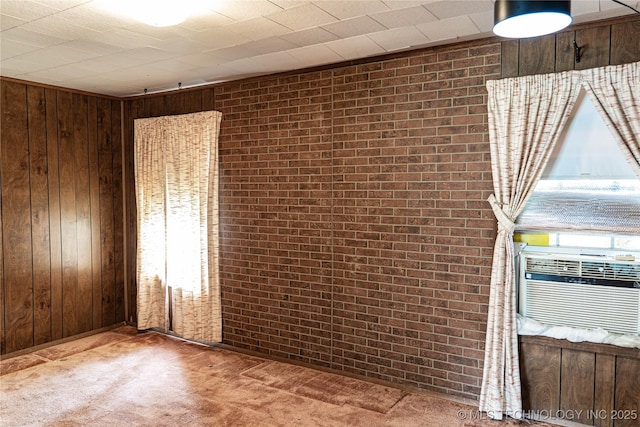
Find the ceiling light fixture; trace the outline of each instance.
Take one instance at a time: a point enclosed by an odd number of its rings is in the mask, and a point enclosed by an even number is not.
[[[513,0],[496,0],[494,8],[494,26],[493,30],[496,35],[509,38],[526,38],[540,36],[556,32],[568,26],[573,21],[570,12],[571,4],[570,0],[559,1]]]

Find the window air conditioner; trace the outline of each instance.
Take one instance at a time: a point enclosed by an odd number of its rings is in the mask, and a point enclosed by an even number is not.
[[[590,329],[601,328],[609,332],[640,335],[640,260],[625,261],[604,255],[585,255],[561,253],[539,253],[523,251],[520,255],[518,296],[519,302],[519,314],[548,325]]]

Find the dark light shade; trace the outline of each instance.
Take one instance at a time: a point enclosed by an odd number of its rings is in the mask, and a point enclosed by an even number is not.
[[[559,1],[501,0],[496,0],[494,12],[494,33],[499,36],[511,38],[524,38],[540,36],[558,31],[568,26],[572,21],[570,10],[571,0]]]

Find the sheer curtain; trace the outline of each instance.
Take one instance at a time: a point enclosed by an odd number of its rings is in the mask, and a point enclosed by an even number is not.
[[[488,412],[492,418],[502,419],[504,413],[520,419],[522,410],[517,338],[513,236],[514,223],[543,172],[577,97],[578,92],[571,76],[564,74],[531,76],[487,82],[490,147],[494,192],[489,201],[498,221],[498,231],[494,248],[482,388],[480,399],[480,410]]]
[[[218,272],[218,138],[221,113],[216,111],[135,120],[135,180],[137,203],[137,237],[138,329],[160,328],[168,331],[170,308],[172,313],[172,328],[175,333],[189,339],[205,342],[220,342],[221,338],[220,290]],[[168,297],[168,287],[172,288],[170,301]]]

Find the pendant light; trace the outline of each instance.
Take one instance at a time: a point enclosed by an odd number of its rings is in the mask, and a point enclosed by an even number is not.
[[[558,1],[514,0],[496,0],[494,11],[494,26],[493,30],[496,35],[509,38],[525,38],[546,35],[560,30],[568,26],[572,21],[570,10],[570,0]]]

